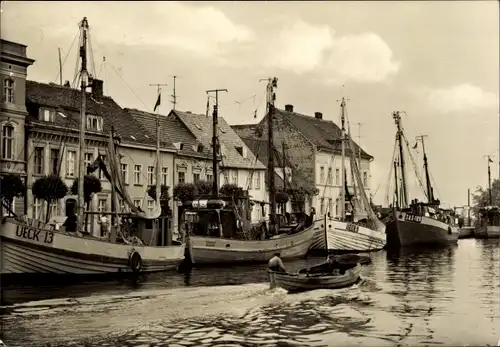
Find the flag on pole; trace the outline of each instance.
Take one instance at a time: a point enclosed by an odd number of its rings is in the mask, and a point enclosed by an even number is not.
[[[417,149],[418,145],[418,142],[416,142],[414,146],[413,145],[412,149]]]
[[[488,156],[488,161],[491,163],[495,162],[489,157]]]
[[[161,102],[161,93],[159,93],[158,96],[157,100],[154,107],[154,113],[159,106],[160,106]]]

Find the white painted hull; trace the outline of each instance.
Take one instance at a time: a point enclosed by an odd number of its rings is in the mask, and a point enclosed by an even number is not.
[[[184,260],[185,244],[163,247],[137,246],[113,243],[90,237],[81,237],[67,233],[54,231],[46,228],[33,227],[10,218],[5,223],[0,225],[1,269],[1,274],[68,274],[87,275],[132,272],[129,262],[129,256],[134,251],[140,254],[141,260],[141,273],[153,272],[174,269]]]
[[[358,252],[367,252],[380,250],[384,248],[386,244],[386,235],[385,230],[374,230],[361,226],[349,223],[333,220],[327,220],[327,238],[328,250],[335,251]],[[322,223],[317,222],[315,225],[320,224],[316,229],[315,237],[312,249],[325,250],[325,232]]]
[[[273,272],[269,273],[271,285],[272,287],[274,280],[275,285],[284,289],[290,292],[296,292],[320,289],[336,289],[348,287],[356,283],[360,279],[361,265],[357,263],[357,266],[346,271],[344,275],[329,276],[298,274],[289,274]]]
[[[314,229],[311,227],[299,233],[292,235],[274,239],[262,240],[239,240],[198,236],[190,236],[189,240],[191,253],[194,264],[253,263],[266,263],[272,258],[275,252],[281,252],[281,259],[287,259],[304,257],[310,249],[314,235]]]

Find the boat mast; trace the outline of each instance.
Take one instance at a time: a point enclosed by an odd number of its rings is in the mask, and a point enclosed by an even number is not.
[[[468,225],[470,228],[471,224],[470,209],[470,187],[468,190]]]
[[[418,135],[420,136],[416,136],[417,141],[421,141],[422,145],[423,155],[424,165],[426,180],[426,185],[428,201],[430,203],[434,202],[434,199],[433,192],[430,180],[429,172],[428,167],[428,163],[425,148],[424,138],[428,136],[429,135]]]
[[[341,185],[342,183],[341,194],[341,220],[345,222],[345,205],[346,183],[345,160],[345,137],[346,133],[345,128],[345,110],[346,102],[345,104],[346,99],[342,96],[341,105],[341,166],[342,178]]]
[[[82,38],[80,49],[81,67],[80,71],[81,85],[81,101],[80,120],[79,145],[79,164],[78,187],[78,203],[77,226],[77,231],[83,232],[84,222],[84,182],[85,172],[84,149],[85,141],[86,119],[86,92],[88,75],[87,66],[87,35],[89,27],[86,16],[80,23],[81,40]]]
[[[276,97],[274,90],[277,86],[278,78],[274,77],[273,78],[261,79],[260,81],[266,80],[268,81],[266,89],[266,105],[268,121],[268,172],[270,199],[270,211],[269,230],[270,234],[277,234],[276,221],[276,201],[275,174],[274,154],[273,135],[273,127],[274,105]]]
[[[400,206],[402,208],[407,206],[408,198],[406,182],[404,157],[402,141],[403,133],[401,126],[401,116],[399,111],[395,111],[392,115],[394,120],[397,127],[397,139],[399,148],[400,160],[401,173],[402,183],[401,187],[402,195]]]
[[[397,169],[398,165],[397,164],[397,160],[394,160],[393,166],[394,165],[395,191],[395,207],[399,208],[399,199],[398,184],[398,180]]]
[[[286,193],[287,189],[287,183],[286,164],[285,156],[286,154],[286,143],[283,139],[282,146],[282,160],[283,180],[283,192]],[[285,203],[281,206],[283,206],[283,210],[282,212],[284,216],[286,213],[286,203]]]
[[[494,161],[492,160],[491,160],[490,156],[487,156],[488,160],[488,175],[489,199],[489,205],[492,206],[492,199],[491,182],[491,172],[490,163]]]
[[[228,89],[215,89],[213,90],[207,90],[206,93],[215,93],[216,103],[213,109],[213,119],[212,130],[213,134],[212,141],[212,147],[213,157],[212,161],[213,169],[213,181],[212,192],[215,199],[219,199],[219,184],[218,165],[217,156],[219,152],[218,139],[218,92],[228,92]]]

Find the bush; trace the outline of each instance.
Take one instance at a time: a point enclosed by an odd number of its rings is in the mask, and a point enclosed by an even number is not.
[[[284,204],[288,202],[289,198],[288,194],[282,191],[278,191],[277,193],[276,191],[276,202],[279,204]]]
[[[195,183],[197,195],[200,196],[204,196],[212,194],[213,183],[208,181],[199,181]]]
[[[92,175],[86,175],[84,178],[84,199],[88,209],[88,205],[92,199],[93,195],[102,191],[102,186],[100,180],[96,176]],[[72,195],[78,195],[78,180],[75,180],[72,185],[71,190]]]
[[[197,195],[197,191],[196,186],[192,183],[178,183],[174,188],[173,193],[173,197],[177,200],[181,201],[182,202],[191,201],[195,199]]]
[[[171,198],[169,194],[169,191],[170,187],[165,185],[161,185],[160,190],[160,199],[161,214],[162,216],[166,216],[168,215],[170,210],[169,203],[169,202]],[[147,192],[150,197],[155,200],[156,200],[156,186],[151,184],[148,188]]]
[[[242,188],[237,186],[238,185],[230,184],[224,184],[220,189],[220,194],[223,196],[229,196],[227,197],[233,196],[233,197],[238,195],[239,192],[240,194],[243,190]]]
[[[2,198],[6,200],[9,204],[10,207],[14,198],[24,196],[25,190],[25,186],[22,180],[19,175],[11,174],[6,174],[2,177],[0,177],[0,194]]]
[[[68,187],[66,185],[59,176],[54,175],[50,175],[41,177],[34,182],[32,188],[32,193],[35,198],[46,201],[48,206],[50,206],[50,202],[57,201],[65,197],[68,191]],[[47,208],[46,222],[48,222],[50,215],[50,208]]]

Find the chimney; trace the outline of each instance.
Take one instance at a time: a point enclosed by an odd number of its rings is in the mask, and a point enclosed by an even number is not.
[[[285,111],[289,112],[293,112],[293,105],[289,104],[286,104],[285,107]]]
[[[322,115],[323,116],[321,112],[315,112],[314,114],[316,119],[323,119]]]
[[[93,97],[102,97],[103,95],[103,81],[98,79],[93,79],[91,84],[92,92]]]

